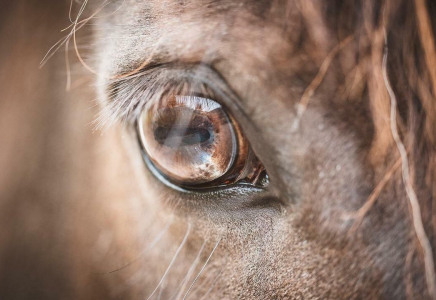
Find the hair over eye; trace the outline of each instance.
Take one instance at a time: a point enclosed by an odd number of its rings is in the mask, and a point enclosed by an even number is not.
[[[234,183],[240,181],[259,185],[261,176],[263,186],[267,178],[263,166],[253,153],[249,144],[238,125],[219,103],[211,99],[192,95],[166,95],[157,100],[148,102],[138,120],[138,130],[143,149],[154,167],[169,180],[179,185],[187,187],[207,187]]]

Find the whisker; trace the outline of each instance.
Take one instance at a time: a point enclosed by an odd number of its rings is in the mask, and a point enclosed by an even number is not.
[[[201,291],[201,287],[207,284],[208,284],[212,281],[213,277],[206,277],[200,282],[199,283],[195,288],[193,288],[190,294],[191,294],[191,297],[194,297],[197,293]],[[214,265],[210,264],[210,265],[206,267],[204,272],[207,272],[209,268],[212,269],[213,269]],[[209,271],[212,273],[214,273],[214,270]]]
[[[68,52],[69,46],[69,40],[67,40],[65,44],[65,59],[67,75],[66,91],[70,91],[71,87],[71,73],[69,57],[69,50]]]
[[[58,41],[51,47],[43,58],[40,63],[40,68],[42,68],[49,59],[60,49],[69,38],[70,35],[68,35],[62,38]]]
[[[224,270],[224,265],[218,274],[215,278],[211,286],[207,291],[200,299],[200,300],[205,299],[205,298],[212,290],[218,281],[219,277],[220,277]]]
[[[165,287],[165,283],[164,281],[160,287],[158,296],[157,300],[160,300],[163,293],[164,287]]]
[[[69,14],[69,18],[70,22],[74,22],[72,20],[72,14],[73,0],[70,1]]]
[[[92,19],[94,19],[97,14],[105,7],[110,3],[108,0],[105,0],[100,8],[97,9],[90,17],[80,21],[79,20],[83,13],[89,0],[86,0],[82,5],[75,20],[72,22],[70,14],[70,19],[72,24],[60,31],[62,32],[72,28],[71,32],[57,42],[51,47],[43,58],[40,64],[41,69],[53,55],[68,41],[73,37],[76,54],[79,60],[84,66],[86,68],[93,73],[95,74],[97,73],[85,63],[79,53],[77,45],[76,36],[76,32],[82,28]]]
[[[221,239],[220,237],[216,244],[211,253],[207,259],[205,263],[200,271],[197,275],[193,282],[192,283],[188,290],[184,296],[183,300],[185,300],[189,294],[192,288],[195,284],[202,273],[209,262],[212,256],[216,250],[221,241]]]
[[[62,38],[53,45],[48,51],[40,63],[40,68],[41,68],[46,64],[48,60],[50,60],[53,55],[58,52],[58,51],[66,42],[67,41],[71,39],[73,33],[72,31],[64,37]],[[84,27],[86,25],[87,20],[83,20],[76,24],[80,24],[80,26],[75,30],[77,31]],[[70,25],[70,26],[63,30],[61,32],[73,27],[74,24]]]
[[[111,274],[122,270],[125,269],[130,266],[136,262],[144,255],[153,248],[161,240],[172,224],[173,218],[171,218],[163,229],[155,238],[149,245],[137,258],[130,262],[126,265],[117,269],[108,272],[100,273],[93,273],[91,274],[98,275],[102,275]]]
[[[195,259],[181,283],[175,294],[171,297],[171,299],[175,299],[173,298],[179,299],[183,293],[187,284],[200,260],[201,254],[202,253],[204,249],[206,244],[207,244],[207,240],[204,240],[204,241]]]
[[[80,10],[76,19],[75,24],[72,31],[73,33],[73,41],[76,54],[77,57],[82,65],[89,71],[94,74],[98,73],[87,64],[84,61],[81,56],[77,46],[76,31],[77,33],[77,23],[85,8],[89,0],[85,0]],[[105,0],[100,8],[90,17],[84,20],[83,26],[96,15],[109,3],[107,0]]]
[[[188,228],[186,233],[182,241],[174,255],[170,263],[162,277],[158,284],[151,294],[149,296],[147,299],[147,300],[151,299],[160,286],[162,284],[170,270],[172,266],[176,260],[180,252],[184,246],[189,236],[191,229],[191,225],[192,224],[188,223]]]

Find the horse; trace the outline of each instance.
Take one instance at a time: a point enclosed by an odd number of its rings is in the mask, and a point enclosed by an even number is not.
[[[111,0],[75,1],[17,0],[0,3],[0,299],[436,299],[435,253],[436,141],[436,52],[435,48],[436,4],[428,0],[339,1],[301,0]]]

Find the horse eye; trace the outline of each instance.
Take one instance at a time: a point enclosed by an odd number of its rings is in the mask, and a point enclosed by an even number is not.
[[[200,188],[221,186],[238,182],[261,186],[266,186],[268,178],[263,166],[254,154],[247,140],[235,120],[225,112],[224,108],[216,101],[206,98],[194,96],[168,95],[158,100],[147,103],[138,120],[138,130],[141,142],[145,153],[154,168],[168,180],[180,186],[188,188]]]

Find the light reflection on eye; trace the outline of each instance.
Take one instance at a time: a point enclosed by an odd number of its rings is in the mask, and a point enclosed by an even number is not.
[[[147,104],[138,120],[138,129],[142,145],[149,159],[157,170],[168,179],[178,185],[195,188],[221,186],[227,184],[231,184],[239,181],[255,185],[262,186],[267,185],[267,176],[263,166],[255,156],[241,130],[234,120],[225,112],[223,107],[215,101],[207,98],[194,96],[171,95],[162,98],[157,101],[152,101]]]

